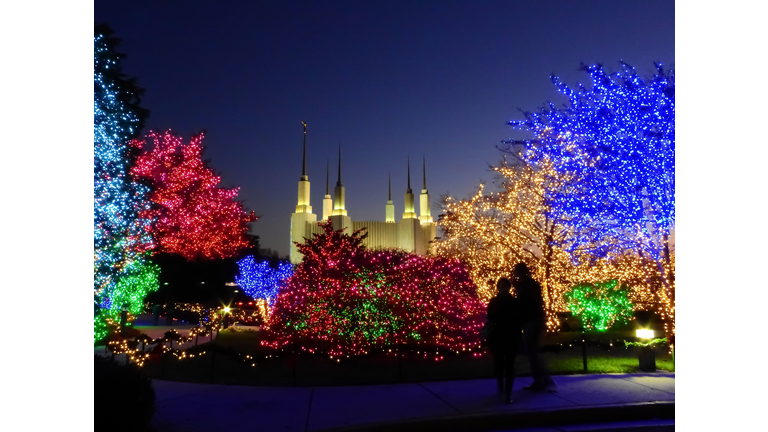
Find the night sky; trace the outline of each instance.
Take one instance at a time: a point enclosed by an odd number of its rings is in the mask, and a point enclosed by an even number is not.
[[[388,172],[392,174],[392,191],[397,221],[401,218],[406,181],[406,159],[410,155],[412,188],[417,196],[421,191],[422,155],[426,155],[427,181],[436,220],[436,204],[443,193],[465,199],[482,181],[493,182],[487,166],[500,160],[500,140],[519,136],[505,122],[522,117],[519,110],[534,110],[549,100],[563,102],[548,77],[555,72],[572,85],[588,77],[577,69],[580,63],[601,63],[616,71],[621,59],[650,75],[654,61],[675,65],[674,1],[524,1],[251,2],[95,1],[95,23],[108,23],[122,42],[123,70],[146,90],[142,105],[151,111],[144,132],[170,130],[186,138],[205,129],[205,156],[227,187],[239,186],[243,205],[261,216],[251,230],[261,238],[261,247],[288,254],[290,216],[296,206],[298,181],[301,174],[302,120],[308,124],[307,164],[313,211],[321,217],[327,165],[330,161],[331,193],[336,180],[338,143],[342,146],[342,179],[347,195],[346,207],[353,220],[384,220]]]

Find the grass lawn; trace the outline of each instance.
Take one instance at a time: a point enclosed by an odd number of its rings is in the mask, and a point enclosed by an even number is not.
[[[366,384],[486,378],[492,377],[492,362],[490,354],[477,358],[466,356],[447,358],[438,362],[421,358],[397,358],[393,356],[373,356],[365,358],[350,358],[339,362],[334,359],[324,358],[298,357],[294,359],[278,358],[269,358],[263,361],[244,363],[228,355],[207,353],[203,355],[181,360],[167,358],[162,362],[147,362],[143,368],[150,377],[181,381],[252,385],[299,385],[306,386]],[[542,357],[549,367],[552,374],[606,373],[638,373],[638,348],[625,348],[623,343],[617,342],[611,350],[590,346],[587,350],[587,372],[583,369],[582,350],[580,345],[569,347],[560,352],[544,352]],[[260,332],[243,332],[239,333],[221,332],[213,342],[200,343],[200,349],[214,345],[258,358],[271,352],[259,345]],[[661,370],[674,371],[671,355],[667,354],[665,348],[656,348],[656,367]],[[558,333],[546,337],[544,344],[566,343],[581,337],[581,333]],[[530,375],[527,357],[522,353],[516,360],[516,376]],[[587,335],[590,340],[600,339],[606,341],[627,337],[619,333],[604,333],[595,335]]]

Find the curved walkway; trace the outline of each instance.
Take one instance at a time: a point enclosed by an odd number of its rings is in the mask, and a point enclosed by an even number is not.
[[[398,432],[511,430],[515,428],[658,419],[674,419],[675,373],[656,372],[641,374],[614,374],[557,376],[558,393],[529,393],[520,388],[531,383],[531,377],[516,377],[513,393],[514,404],[503,404],[495,394],[495,380],[488,379],[338,387],[255,387],[199,384],[154,380],[158,408],[153,421],[156,430],[166,432],[228,430],[299,432],[318,431],[381,431],[394,430]]]

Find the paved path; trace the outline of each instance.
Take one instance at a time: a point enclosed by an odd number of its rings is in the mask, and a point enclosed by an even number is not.
[[[641,374],[614,374],[557,376],[558,394],[529,393],[520,389],[532,383],[530,377],[516,377],[513,393],[514,404],[503,404],[495,393],[495,379],[489,379],[355,386],[319,387],[256,387],[189,383],[153,380],[156,393],[157,411],[153,419],[154,430],[165,432],[205,432],[222,430],[284,432],[334,431],[338,432],[365,431],[430,432],[512,431],[562,432],[591,430],[589,424],[644,426],[655,421],[663,426],[658,429],[632,428],[637,431],[667,430],[674,425],[675,373],[657,372]],[[186,336],[192,325],[178,322],[171,326],[147,326],[147,319],[136,322],[136,328],[156,339],[173,327]],[[105,355],[105,348],[95,348],[97,354]]]
[[[533,394],[520,389],[531,383],[531,377],[518,377],[515,382],[512,405],[503,404],[495,394],[495,380],[489,379],[339,387],[257,387],[199,384],[154,380],[158,409],[152,424],[162,432],[223,430],[304,432],[311,431],[372,431],[395,430],[399,432],[436,430],[445,431],[509,430],[518,427],[666,418],[674,419],[675,373],[658,372],[644,374],[613,374],[556,376],[559,392],[554,394]]]

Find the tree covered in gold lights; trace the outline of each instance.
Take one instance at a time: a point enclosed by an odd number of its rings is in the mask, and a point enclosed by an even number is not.
[[[675,325],[675,267],[672,240],[675,221],[675,71],[655,62],[653,74],[641,76],[634,67],[622,62],[617,72],[610,72],[600,64],[580,66],[590,79],[586,84],[568,85],[555,75],[551,76],[552,82],[568,101],[562,108],[550,103],[534,112],[523,111],[524,120],[511,120],[508,124],[531,135],[527,138],[507,141],[510,153],[519,155],[521,159],[535,167],[552,160],[558,176],[575,175],[579,179],[569,191],[547,190],[548,199],[552,204],[546,212],[552,217],[558,217],[573,230],[577,240],[565,248],[572,253],[587,251],[599,259],[608,256],[618,249],[635,257],[644,268],[644,289],[653,296],[654,310],[664,322],[667,337],[674,343]]]
[[[573,227],[557,217],[552,217],[548,210],[551,205],[547,198],[553,189],[565,192],[580,180],[576,174],[563,174],[553,169],[554,161],[544,161],[535,167],[528,164],[512,166],[504,162],[491,168],[499,175],[499,191],[488,192],[482,183],[474,195],[462,201],[447,196],[443,202],[443,211],[438,223],[444,234],[433,244],[436,255],[458,258],[464,262],[477,286],[479,297],[486,302],[495,294],[495,282],[501,277],[509,277],[515,264],[522,261],[527,263],[542,286],[549,328],[553,330],[559,326],[555,313],[567,309],[562,295],[578,284],[595,284],[612,279],[631,286],[644,286],[644,263],[607,239],[603,239],[603,256],[570,250],[576,236]],[[653,296],[639,288],[631,293],[632,301],[640,307],[649,307]]]

